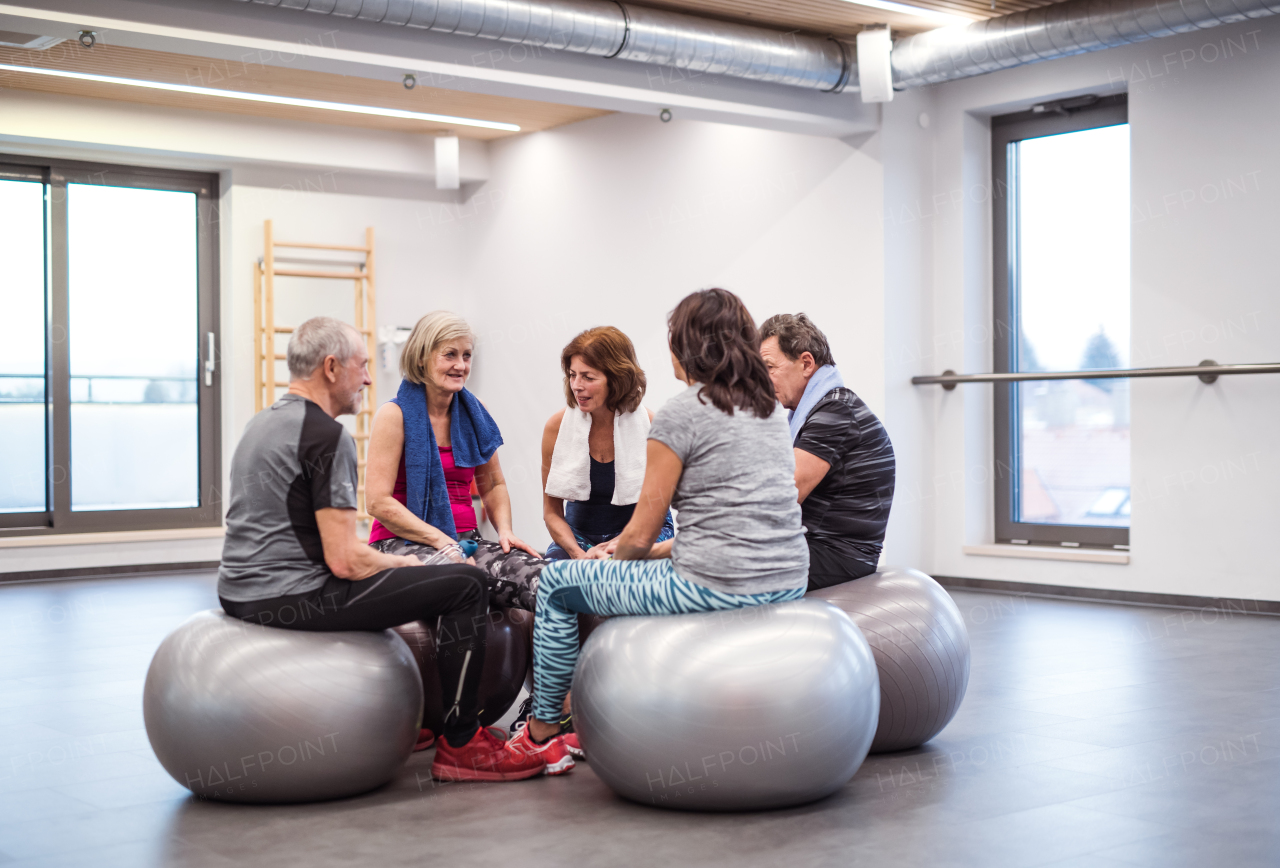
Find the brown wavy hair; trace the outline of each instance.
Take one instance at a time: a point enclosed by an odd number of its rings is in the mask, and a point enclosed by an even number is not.
[[[742,301],[735,294],[723,289],[713,288],[695,292],[685,297],[668,316],[670,348],[691,380],[703,385],[698,394],[700,402],[707,397],[716,408],[729,415],[737,408],[749,411],[759,418],[769,418],[776,406],[775,393],[766,367],[758,349],[760,340],[754,321]]]
[[[603,326],[585,330],[573,338],[562,350],[561,359],[567,405],[572,408],[579,406],[570,385],[570,367],[574,356],[582,356],[587,365],[603,373],[607,381],[606,407],[613,412],[629,413],[635,411],[642,402],[647,386],[646,376],[639,364],[633,344],[623,332],[613,326]]]

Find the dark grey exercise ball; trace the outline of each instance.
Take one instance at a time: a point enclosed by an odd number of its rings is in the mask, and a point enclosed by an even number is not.
[[[925,573],[913,569],[889,568],[859,579],[811,592],[807,597],[827,600],[847,612],[860,627],[876,658],[881,693],[878,729],[870,749],[873,754],[917,747],[937,735],[953,718],[965,695],[970,671],[970,647],[967,631],[959,609],[945,589]]]
[[[180,783],[202,798],[249,803],[308,802],[354,795],[378,787],[393,778],[412,752],[418,734],[423,705],[422,685],[417,667],[405,642],[393,632],[309,632],[251,625],[212,609],[189,618],[162,642],[149,667],[142,698],[147,735],[162,766]]]
[[[573,684],[574,722],[594,772],[619,795],[643,804],[685,810],[723,811],[780,808],[821,799],[846,785],[864,760],[878,719],[879,688],[871,649],[851,619],[835,607],[814,599],[730,611],[672,616],[610,618],[597,628],[581,652]]]

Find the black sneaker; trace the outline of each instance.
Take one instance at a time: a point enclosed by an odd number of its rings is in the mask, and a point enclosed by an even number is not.
[[[532,708],[534,701],[534,697],[531,693],[520,706],[512,723],[512,731],[513,733],[520,723],[526,723],[532,717]],[[571,713],[565,713],[560,722],[560,730],[561,734],[568,734],[574,732]]]
[[[511,731],[514,732],[518,725],[522,723],[526,723],[532,714],[532,707],[534,698],[531,693],[519,707],[511,726]]]

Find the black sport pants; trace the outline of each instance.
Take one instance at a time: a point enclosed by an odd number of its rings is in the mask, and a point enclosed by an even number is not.
[[[847,556],[819,543],[815,543],[811,538],[807,538],[810,556],[810,567],[807,591],[812,591],[860,578],[876,572],[878,565],[855,561]]]
[[[447,708],[443,735],[455,748],[467,743],[478,729],[478,686],[484,662],[488,598],[485,572],[467,564],[447,564],[435,566],[402,567],[384,571],[364,580],[353,581],[330,577],[323,586],[311,592],[246,602],[220,600],[226,614],[249,622],[288,629],[316,631],[382,630],[420,619],[433,626],[439,618],[437,659],[442,692],[442,707]]]

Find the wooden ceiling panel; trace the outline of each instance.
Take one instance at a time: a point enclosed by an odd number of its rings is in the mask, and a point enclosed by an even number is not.
[[[610,113],[600,110],[427,87],[421,84],[408,91],[401,81],[384,81],[275,66],[220,60],[99,44],[91,49],[70,40],[47,50],[0,49],[0,63],[96,74],[124,78],[395,109],[517,124],[523,133],[542,130]],[[174,107],[427,134],[446,133],[474,139],[496,139],[517,133],[421,120],[365,115],[322,109],[253,102],[215,96],[170,92],[138,87],[0,70],[0,88],[14,88]]]

